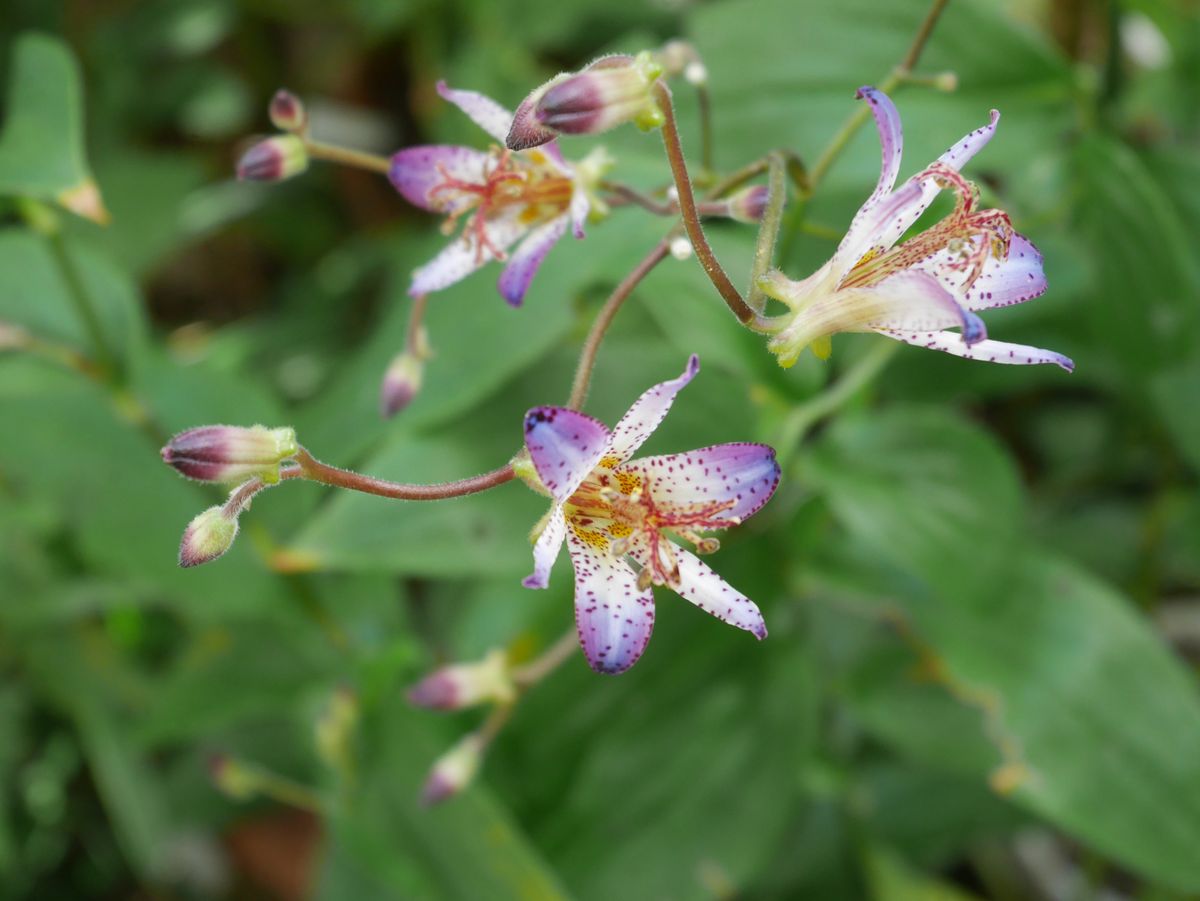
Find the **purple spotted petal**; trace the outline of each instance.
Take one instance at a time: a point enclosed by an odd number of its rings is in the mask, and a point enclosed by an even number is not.
[[[458,282],[496,257],[487,246],[482,253],[477,252],[473,237],[468,238],[465,234],[459,236],[432,260],[414,271],[409,293],[414,296],[438,291]],[[516,241],[528,228],[516,216],[504,219],[488,221],[484,227],[490,246],[504,251]]]
[[[436,87],[440,96],[457,106],[494,139],[503,144],[513,120],[513,113],[509,111],[487,96],[473,91],[453,89],[449,88],[444,81],[439,81]]]
[[[523,580],[523,586],[532,589],[543,589],[548,587],[550,574],[566,534],[566,527],[562,507],[556,503],[552,510],[544,528],[533,549],[534,563],[534,572]]]
[[[568,221],[564,214],[533,229],[511,256],[498,281],[498,289],[509,305],[520,306],[532,279],[549,251],[565,233]]]
[[[642,591],[637,588],[637,576],[626,562],[609,554],[606,549],[592,548],[571,531],[568,535],[568,547],[575,570],[575,613],[578,635],[589,665],[597,672],[614,675],[625,671],[639,659],[649,640],[654,622],[654,605],[651,589]]]
[[[851,292],[853,300],[848,297],[842,302],[847,306],[872,298],[876,305],[873,315],[865,316],[867,327],[871,329],[883,328],[901,331],[933,331],[957,324],[961,328],[963,338],[970,344],[976,344],[987,338],[986,329],[981,319],[963,306],[955,296],[933,275],[919,270],[910,270],[897,273],[871,288]]]
[[[855,95],[859,99],[865,99],[869,105],[875,121],[880,140],[882,153],[880,178],[868,204],[893,190],[899,173],[903,146],[903,135],[901,121],[898,111],[888,95],[871,86],[862,86]]]
[[[763,444],[747,443],[729,443],[677,454],[646,457],[631,461],[621,467],[622,471],[641,475],[644,488],[657,505],[676,504],[698,504],[733,501],[734,505],[718,514],[719,519],[743,522],[760,509],[772,495],[779,483],[780,471],[773,448]]]
[[[596,467],[607,448],[609,433],[604,424],[587,415],[563,407],[543,406],[528,411],[524,421],[525,443],[539,477],[554,498],[561,503],[567,500]]]
[[[1056,365],[1069,372],[1073,371],[1074,363],[1070,358],[1057,352],[1021,345],[991,340],[984,340],[968,347],[960,334],[945,331],[915,332],[879,329],[880,334],[914,345],[941,351],[967,359],[1004,364],[1027,365],[1050,363]]]
[[[398,192],[414,205],[434,212],[449,212],[457,204],[466,200],[460,192],[445,190],[430,194],[431,189],[444,181],[447,176],[464,182],[483,183],[487,154],[467,147],[452,145],[419,145],[401,150],[391,157],[389,179]]]
[[[663,382],[649,389],[633,404],[614,429],[609,444],[608,453],[617,457],[619,462],[625,462],[645,442],[666,416],[678,392],[692,380],[699,370],[698,355],[692,354],[684,371],[677,379]]]
[[[676,548],[674,552],[679,566],[680,582],[677,592],[700,609],[728,624],[752,633],[759,641],[767,637],[767,630],[759,608],[748,598],[730,586],[698,557],[682,548]]]
[[[1005,260],[989,259],[980,276],[964,295],[966,305],[971,309],[977,310],[1014,305],[1038,297],[1046,291],[1047,287],[1041,254],[1027,238],[1015,233]]]

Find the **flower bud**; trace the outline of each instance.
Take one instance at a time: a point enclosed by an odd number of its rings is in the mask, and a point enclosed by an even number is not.
[[[481,764],[484,747],[484,741],[476,732],[467,735],[437,760],[431,770],[421,791],[421,803],[427,807],[440,803],[456,795],[469,785],[478,771]]]
[[[297,136],[288,134],[276,136],[262,141],[254,145],[242,155],[237,165],[237,176],[239,180],[265,181],[280,181],[303,172],[308,166],[308,155],[303,140]]]
[[[681,235],[672,239],[669,245],[669,251],[674,258],[678,260],[687,260],[691,256],[693,248],[691,243],[688,238]]]
[[[270,429],[264,426],[242,427],[218,425],[194,428],[178,434],[161,450],[162,459],[186,477],[199,481],[228,483],[244,481],[256,477],[268,484],[279,482],[279,464],[298,453],[295,431],[289,427]]]
[[[268,111],[271,123],[284,132],[301,132],[306,128],[308,120],[306,110],[301,100],[294,94],[281,88],[275,94],[270,102]]]
[[[386,371],[381,384],[380,399],[380,412],[385,419],[393,417],[407,407],[416,396],[422,386],[424,363],[420,356],[410,351],[404,351],[393,358]]]
[[[181,541],[178,560],[180,566],[186,568],[209,562],[221,556],[232,546],[238,530],[238,519],[236,515],[227,513],[224,507],[220,505],[209,508],[195,517],[186,528]]]
[[[430,709],[455,710],[488,702],[509,703],[516,699],[516,690],[511,677],[506,653],[502,650],[491,650],[481,661],[449,665],[436,670],[409,690],[408,699],[414,705]]]
[[[761,221],[767,204],[769,191],[766,185],[755,185],[742,190],[728,198],[729,217],[737,221],[750,224],[755,224]]]
[[[529,95],[518,108],[506,141],[509,149],[520,150],[544,144],[559,134],[596,134],[631,120],[645,131],[662,125],[663,115],[653,95],[652,86],[662,72],[661,66],[649,53],[636,56],[618,55],[601,58],[578,73],[558,76]]]
[[[208,767],[211,779],[216,788],[228,797],[237,800],[246,800],[259,793],[259,780],[256,773],[250,768],[226,754],[212,754],[208,761]]]

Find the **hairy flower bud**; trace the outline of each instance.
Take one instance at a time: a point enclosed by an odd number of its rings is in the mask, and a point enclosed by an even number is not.
[[[421,796],[421,803],[428,807],[447,800],[460,792],[470,784],[481,765],[484,746],[484,741],[476,732],[467,735],[437,760],[431,770],[422,789]]]
[[[181,541],[178,560],[181,567],[190,567],[209,562],[223,555],[232,545],[238,530],[238,519],[236,514],[227,513],[223,505],[209,508],[195,517],[186,528]]]
[[[393,358],[386,371],[381,384],[380,397],[380,411],[383,418],[391,418],[407,407],[419,392],[423,379],[424,362],[421,356],[410,351],[404,351]]]
[[[506,653],[496,648],[479,661],[449,665],[436,670],[409,690],[407,699],[416,706],[432,709],[455,710],[488,702],[509,703],[516,699],[516,690],[512,680]]]
[[[244,481],[256,477],[268,484],[279,482],[279,465],[299,452],[295,432],[289,427],[271,429],[261,425],[245,427],[218,425],[190,429],[176,435],[161,451],[162,459],[186,477],[199,481],[228,483]]]
[[[237,176],[239,180],[265,181],[280,181],[301,173],[308,167],[308,155],[303,140],[295,135],[277,135],[254,145],[242,155],[237,165]]]
[[[646,131],[662,125],[663,115],[652,93],[653,84],[663,72],[661,66],[650,54],[644,53],[637,56],[619,55],[603,57],[577,73],[558,76],[534,91],[518,107],[506,141],[509,149],[520,150],[544,144],[559,134],[596,134],[631,121]]]
[[[268,111],[271,122],[282,131],[291,132],[299,132],[305,129],[308,121],[307,112],[301,100],[295,94],[283,89],[279,89],[270,102]]]
[[[729,217],[737,221],[750,224],[755,224],[761,221],[768,201],[768,188],[764,185],[756,185],[741,190],[728,198]]]

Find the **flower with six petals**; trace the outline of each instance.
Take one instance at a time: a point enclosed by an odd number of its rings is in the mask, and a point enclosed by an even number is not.
[[[1000,114],[993,109],[989,124],[966,135],[935,162],[894,190],[903,147],[899,114],[888,96],[872,87],[862,87],[856,95],[870,104],[882,145],[882,168],[875,190],[860,209],[834,255],[820,270],[802,281],[791,281],[776,270],[761,281],[762,291],[786,304],[792,311],[768,344],[784,367],[792,365],[807,345],[821,358],[829,355],[829,336],[836,332],[875,331],[897,340],[971,359],[1010,364],[1054,363],[1070,372],[1074,362],[1054,351],[990,340],[977,311],[1020,303],[1040,296],[1047,288],[1040,254],[1029,240],[1014,231],[1004,211],[978,208],[978,188],[958,172],[993,137]],[[897,244],[941,190],[955,192],[956,208],[939,223]]]
[[[651,584],[666,585],[704,611],[761,639],[768,634],[758,607],[726,583],[697,556],[668,539],[671,535],[694,544],[700,554],[717,550],[718,541],[700,534],[739,525],[764,505],[777,486],[781,472],[771,447],[752,443],[723,444],[683,453],[630,459],[665,417],[676,395],[699,372],[699,360],[693,354],[683,375],[649,389],[638,399],[611,432],[598,420],[568,408],[544,406],[532,409],[525,417],[525,445],[535,474],[518,470],[534,486],[555,500],[534,547],[535,571],[523,581],[526,587],[545,588],[562,542],[566,541],[575,571],[575,613],[580,642],[593,670],[616,675],[634,664],[647,645],[655,618]]]
[[[413,205],[447,216],[442,230],[450,235],[463,223],[457,238],[432,260],[414,271],[409,293],[413,295],[432,293],[454,284],[492,260],[507,262],[498,282],[499,293],[512,305],[520,305],[533,277],[549,250],[571,228],[576,238],[584,237],[584,224],[593,205],[592,189],[608,164],[601,152],[575,165],[567,162],[554,142],[533,150],[514,152],[502,148],[514,115],[486,96],[472,91],[450,89],[440,81],[437,88],[441,96],[461,109],[501,145],[486,152],[458,145],[422,145],[403,149],[392,156],[389,177],[394,187]]]

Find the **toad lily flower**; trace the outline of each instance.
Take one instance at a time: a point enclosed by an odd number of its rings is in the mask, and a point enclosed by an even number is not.
[[[1074,362],[1057,352],[991,340],[977,311],[1020,303],[1040,296],[1046,288],[1041,256],[1029,240],[1014,231],[1006,212],[978,207],[978,188],[958,172],[993,137],[1000,115],[993,109],[989,124],[966,135],[936,161],[894,190],[902,154],[902,132],[899,114],[889,97],[872,87],[862,87],[856,96],[869,102],[882,144],[882,170],[875,190],[857,214],[832,259],[811,276],[797,283],[774,271],[761,282],[762,290],[791,308],[768,345],[784,367],[792,365],[807,345],[822,359],[830,354],[829,336],[836,332],[875,331],[894,339],[967,358],[1006,364],[1053,363],[1071,372]],[[898,244],[940,191],[947,189],[956,193],[956,208],[940,222]]]
[[[625,671],[641,656],[650,636],[655,617],[651,584],[666,585],[704,611],[761,639],[768,633],[755,603],[729,586],[696,556],[668,539],[669,534],[694,544],[698,553],[710,553],[720,547],[717,539],[699,534],[738,525],[758,510],[773,494],[781,473],[772,448],[761,444],[739,443],[718,445],[689,452],[629,460],[664,418],[678,392],[698,373],[699,361],[693,354],[682,376],[651,388],[636,401],[612,432],[592,417],[561,407],[536,407],[525,416],[525,442],[530,461],[516,463],[517,472],[535,488],[555,500],[534,547],[535,570],[523,583],[528,588],[545,588],[564,538],[575,569],[575,616],[580,640],[591,668],[611,675]]]
[[[454,90],[439,82],[437,88],[441,96],[461,109],[501,145],[486,153],[466,146],[432,145],[409,147],[393,155],[389,177],[394,187],[413,205],[446,215],[443,232],[450,235],[464,221],[459,237],[430,262],[414,271],[409,293],[413,295],[432,293],[454,284],[492,260],[507,261],[497,286],[508,303],[519,307],[532,278],[546,255],[571,226],[575,238],[582,238],[595,187],[608,165],[602,151],[577,164],[566,163],[556,143],[528,151],[514,152],[502,149],[514,115],[486,96],[471,91]],[[520,240],[511,257],[507,251]]]

